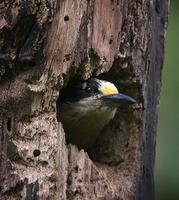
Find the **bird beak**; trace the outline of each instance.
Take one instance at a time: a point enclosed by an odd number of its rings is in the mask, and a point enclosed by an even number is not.
[[[119,94],[106,95],[101,98],[107,103],[117,103],[121,104],[119,103],[128,104],[132,104],[136,103],[136,100],[129,96],[119,93]]]

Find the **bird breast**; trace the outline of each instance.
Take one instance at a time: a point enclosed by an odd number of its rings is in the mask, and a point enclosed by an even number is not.
[[[82,148],[86,150],[90,149],[94,144],[98,136],[104,127],[104,126],[108,124],[111,119],[113,118],[116,111],[116,108],[111,107],[103,105],[102,105],[101,101],[87,102],[89,101],[83,101],[79,102],[73,103],[68,103],[62,104],[60,110],[60,121],[62,122],[66,135],[66,142],[69,143],[77,145],[80,149]]]

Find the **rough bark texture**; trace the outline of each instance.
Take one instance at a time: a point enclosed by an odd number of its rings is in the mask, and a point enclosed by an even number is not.
[[[155,139],[160,88],[161,71],[162,67],[164,50],[164,36],[166,28],[168,5],[167,0],[135,0],[129,1],[123,0],[14,0],[0,1],[0,112],[0,191],[1,199],[93,199],[146,199],[154,200],[154,189],[153,170],[155,154]],[[118,112],[114,118],[101,134],[93,151],[88,154],[74,146],[65,144],[65,134],[61,123],[57,121],[56,104],[60,90],[73,80],[87,79],[92,76],[98,76],[116,83],[120,90],[136,98],[139,104],[129,108],[119,108]]]

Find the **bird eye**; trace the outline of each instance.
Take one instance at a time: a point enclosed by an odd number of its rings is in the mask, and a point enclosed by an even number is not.
[[[87,87],[86,90],[87,93],[92,93],[93,91],[94,90],[90,87]]]

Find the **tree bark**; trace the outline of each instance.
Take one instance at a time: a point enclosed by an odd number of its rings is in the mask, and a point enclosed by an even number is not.
[[[0,2],[0,112],[0,194],[2,199],[79,199],[121,199],[125,200],[134,199],[150,200],[154,199],[154,188],[153,171],[155,155],[155,144],[160,88],[164,51],[164,43],[168,11],[168,0],[140,0],[136,1],[118,0],[35,0],[8,0]],[[65,144],[65,133],[61,123],[57,121],[57,115],[56,103],[60,95],[60,90],[73,81],[86,79],[95,76],[114,82],[121,90],[137,99],[137,105],[126,108],[119,108],[114,118],[101,134],[93,151],[88,153],[83,150],[78,150],[77,146]]]

